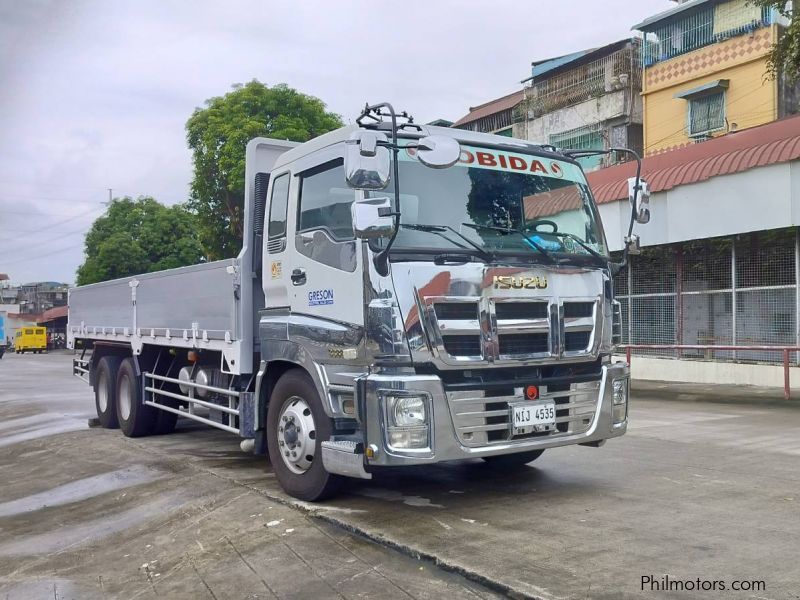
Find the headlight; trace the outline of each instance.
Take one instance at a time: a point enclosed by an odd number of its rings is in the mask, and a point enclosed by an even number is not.
[[[407,397],[399,397],[391,398],[393,405],[392,415],[393,425],[402,427],[417,426],[422,425],[426,423],[426,411],[425,400],[421,397],[413,396]]]
[[[625,421],[627,417],[627,412],[629,385],[629,379],[615,379],[612,383],[612,404],[613,420],[614,424],[619,424]]]
[[[395,395],[389,394],[383,397],[387,429],[387,445],[391,448],[400,450],[423,449],[429,449],[430,442],[429,401],[427,395]]]

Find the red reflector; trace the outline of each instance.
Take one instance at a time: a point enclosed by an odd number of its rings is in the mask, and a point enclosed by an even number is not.
[[[529,400],[534,400],[538,398],[539,392],[537,386],[531,385],[527,387],[525,392],[526,396]]]

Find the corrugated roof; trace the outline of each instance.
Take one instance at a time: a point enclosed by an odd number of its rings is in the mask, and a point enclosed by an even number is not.
[[[518,104],[523,100],[524,94],[522,89],[502,97],[485,103],[475,107],[470,107],[470,112],[466,115],[454,123],[452,127],[457,127],[466,123],[472,122],[493,114],[514,108]]]
[[[764,125],[732,133],[700,143],[646,157],[643,161],[643,175],[648,182],[651,192],[662,192],[678,186],[704,181],[719,176],[742,172],[753,168],[800,159],[800,114]],[[628,198],[627,179],[634,176],[636,167],[633,161],[587,174],[587,179],[599,204]]]
[[[670,18],[676,15],[709,3],[710,2],[718,2],[721,0],[691,0],[675,7],[657,14],[644,20],[640,23],[632,27],[632,30],[645,31],[651,29],[651,26],[655,24]]]
[[[55,307],[45,311],[42,316],[36,321],[40,323],[52,321],[58,318],[63,318],[67,317],[68,313],[68,308],[66,305],[64,306]]]

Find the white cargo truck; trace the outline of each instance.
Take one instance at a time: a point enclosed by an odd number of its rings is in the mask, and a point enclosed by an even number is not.
[[[72,371],[93,386],[99,422],[130,437],[169,433],[180,416],[237,434],[244,450],[267,453],[278,480],[290,495],[314,501],[331,496],[345,477],[368,478],[380,468],[480,458],[503,469],[536,460],[546,448],[577,444],[596,447],[626,432],[629,368],[611,357],[620,332],[620,309],[614,298],[612,275],[621,267],[611,261],[598,211],[577,158],[584,154],[499,136],[416,124],[386,103],[366,107],[354,124],[300,144],[257,137],[247,145],[244,242],[239,257],[74,288],[69,293],[68,346],[78,349]],[[631,181],[631,217],[625,255],[638,247],[632,223],[649,219],[646,185]]]

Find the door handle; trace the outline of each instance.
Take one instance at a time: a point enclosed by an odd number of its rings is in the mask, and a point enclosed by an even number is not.
[[[290,277],[293,285],[298,286],[303,285],[307,282],[306,274],[306,270],[299,268],[295,268],[292,272]]]

